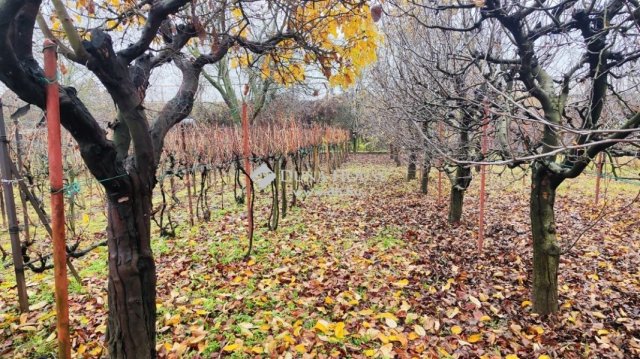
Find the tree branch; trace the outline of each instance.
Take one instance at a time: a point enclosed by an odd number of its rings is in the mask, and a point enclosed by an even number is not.
[[[129,63],[141,55],[146,51],[153,40],[156,36],[160,27],[167,16],[180,10],[181,7],[187,4],[191,0],[167,0],[163,1],[153,1],[147,21],[144,26],[142,33],[138,41],[126,48],[118,52],[118,57],[120,57],[124,63]]]

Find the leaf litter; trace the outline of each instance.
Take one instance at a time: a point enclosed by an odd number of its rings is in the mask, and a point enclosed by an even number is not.
[[[494,175],[489,186],[486,243],[482,254],[475,249],[477,190],[473,185],[465,199],[464,221],[454,227],[446,222],[446,190],[439,202],[433,173],[428,196],[416,192],[417,182],[406,183],[403,168],[394,168],[384,156],[358,155],[342,170],[358,174],[355,180],[323,185],[339,185],[343,192],[308,197],[290,212],[276,233],[258,227],[254,256],[247,262],[240,260],[246,247],[241,207],[223,214],[217,220],[181,230],[175,239],[154,238],[164,244],[156,253],[158,276],[157,304],[158,356],[165,358],[269,357],[278,358],[553,358],[628,358],[640,356],[640,257],[640,208],[625,208],[626,214],[608,216],[562,257],[559,272],[560,313],[543,319],[531,312],[531,250],[528,223],[527,189],[520,183]],[[20,316],[15,309],[15,293],[5,281],[0,297],[0,355],[26,359],[35,353],[55,353],[55,317],[50,274],[29,275],[29,290],[40,299],[32,304],[32,312]],[[98,273],[84,277],[82,288],[70,293],[73,357],[106,357],[106,273]],[[572,243],[572,237],[598,215],[588,191],[571,188],[557,197],[558,233],[563,243]],[[608,195],[612,212],[631,198],[623,192]],[[78,262],[80,266],[107,259],[103,250]],[[258,223],[267,222],[268,206],[263,205],[257,214]]]

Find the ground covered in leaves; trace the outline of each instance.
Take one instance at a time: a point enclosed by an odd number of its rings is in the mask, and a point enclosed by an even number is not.
[[[604,203],[593,206],[593,179],[588,176],[563,185],[557,200],[558,228],[564,250],[560,267],[560,313],[545,319],[531,313],[531,250],[528,226],[528,177],[495,169],[490,177],[485,251],[476,250],[477,189],[473,186],[465,200],[464,221],[455,227],[446,223],[446,190],[441,201],[437,194],[437,178],[433,173],[428,196],[417,193],[417,182],[406,183],[404,169],[394,167],[385,156],[356,155],[332,180],[322,184],[284,219],[276,233],[259,226],[252,260],[242,261],[246,247],[242,206],[217,210],[211,222],[180,228],[176,238],[153,238],[158,271],[158,350],[160,357],[215,358],[283,357],[388,358],[628,358],[640,356],[640,207],[631,203],[640,188],[631,184],[607,183]],[[55,352],[52,275],[27,273],[33,312],[21,315],[16,310],[15,290],[9,269],[0,272],[0,356],[18,358],[41,357]],[[71,313],[74,357],[105,357],[104,339],[106,328],[106,254],[103,248],[76,262],[83,284],[71,280]],[[261,204],[257,224],[267,223],[268,204]]]

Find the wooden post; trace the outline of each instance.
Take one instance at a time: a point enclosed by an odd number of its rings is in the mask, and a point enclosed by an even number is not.
[[[44,43],[45,76],[48,83],[46,100],[47,108],[48,151],[50,184],[51,188],[51,205],[53,253],[58,343],[58,358],[71,358],[71,349],[69,337],[68,280],[66,270],[65,221],[64,216],[63,169],[62,160],[59,91],[57,77],[57,45],[52,41],[47,39]]]
[[[478,238],[477,243],[478,251],[482,251],[483,247],[484,235],[484,220],[485,198],[486,174],[486,169],[487,165],[481,165],[480,192],[479,208],[478,225]],[[483,157],[483,161],[485,161],[487,150],[487,130],[489,118],[489,113],[488,104],[486,100],[484,102],[484,116],[482,125],[482,129],[481,150]]]
[[[190,179],[191,181],[190,173],[191,169],[186,162],[186,151],[185,130],[185,126],[184,123],[181,127],[181,145],[183,153],[185,156],[185,162],[186,174],[185,178],[186,182],[187,194],[189,211],[190,221],[190,225],[194,227],[193,203],[192,199],[191,190]]]
[[[2,194],[2,186],[0,186],[0,208],[2,220],[2,226],[5,227],[6,227],[7,222],[6,215],[6,210],[4,201],[4,197]]]
[[[600,193],[601,177],[602,179],[604,160],[604,153],[600,153],[599,158],[597,164],[596,186],[595,193],[595,205],[597,206],[599,202]]]
[[[8,145],[2,108],[2,104],[0,101],[0,159],[2,175],[2,184],[4,197],[6,205],[6,211],[8,222],[8,228],[11,244],[14,269],[15,273],[18,296],[19,308],[21,312],[28,312],[29,308],[28,298],[24,270],[24,266],[19,235],[19,230],[12,184],[12,174],[10,166],[10,161]]]
[[[313,174],[314,182],[318,183],[320,170],[319,165],[319,145],[314,144],[312,147],[313,153],[312,174]]]
[[[245,179],[246,197],[248,220],[248,228],[249,248],[247,252],[247,260],[250,255],[253,242],[253,232],[254,228],[253,219],[253,214],[252,191],[251,192],[252,185],[250,176],[251,174],[251,163],[250,158],[251,154],[250,145],[250,140],[249,123],[247,111],[247,105],[245,101],[242,102],[242,119],[243,141],[243,152],[245,172]]]
[[[22,171],[23,167],[22,156],[22,149],[21,136],[19,132],[19,128],[18,117],[13,118],[14,126],[15,148],[16,151],[17,165],[18,171]],[[30,236],[30,220],[28,214],[28,207],[26,198],[24,193],[20,192],[20,197],[23,211],[23,215],[24,237],[25,242],[29,242]],[[17,173],[15,178],[22,178],[21,174]]]

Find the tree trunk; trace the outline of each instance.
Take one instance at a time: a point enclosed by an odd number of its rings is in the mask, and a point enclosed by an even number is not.
[[[429,173],[430,175],[431,166],[428,160],[429,159],[425,159],[423,166],[421,182],[421,193],[426,195],[428,193]]]
[[[560,252],[556,237],[554,206],[556,187],[553,183],[550,173],[543,167],[533,166],[532,171],[532,180],[530,200],[530,215],[534,249],[533,260],[533,294],[534,312],[544,316],[558,311],[558,288],[557,276]]]
[[[110,358],[155,358],[156,282],[155,266],[150,244],[150,223],[151,201],[150,191],[146,192],[135,185],[129,196],[109,196],[108,217],[109,277],[108,285],[109,301],[109,311],[107,337]]]
[[[417,156],[416,154],[413,150],[410,154],[409,159],[408,169],[407,180],[410,181],[416,179],[417,165],[416,166]]]
[[[450,197],[450,202],[448,218],[449,223],[454,224],[459,223],[461,220],[463,208],[463,203],[465,190],[460,189],[456,186],[452,186]]]
[[[456,169],[454,182],[451,189],[449,213],[448,219],[449,223],[454,224],[459,223],[461,220],[463,209],[463,202],[465,193],[470,184],[472,175],[471,172],[471,168],[460,165],[458,165]]]

